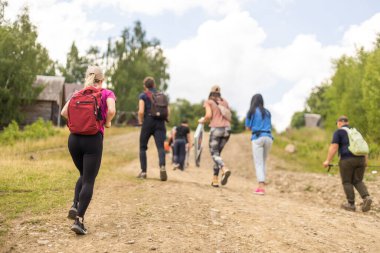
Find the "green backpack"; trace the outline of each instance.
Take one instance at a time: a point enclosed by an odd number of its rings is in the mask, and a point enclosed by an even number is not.
[[[348,148],[351,153],[357,156],[361,156],[366,155],[369,153],[369,148],[367,143],[362,136],[359,131],[355,128],[342,127],[341,129],[343,129],[347,132],[349,140],[349,146]]]

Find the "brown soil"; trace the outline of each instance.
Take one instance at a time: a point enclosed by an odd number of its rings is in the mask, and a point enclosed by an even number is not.
[[[2,252],[198,252],[380,252],[379,180],[366,182],[374,200],[372,211],[362,214],[358,201],[357,212],[347,212],[338,207],[345,200],[339,177],[319,174],[288,172],[286,163],[276,158],[274,153],[269,157],[267,194],[263,196],[254,195],[252,190],[256,186],[249,139],[248,135],[233,135],[223,152],[224,161],[232,171],[232,175],[227,185],[219,188],[210,187],[212,172],[212,162],[207,148],[205,148],[200,168],[195,167],[192,154],[190,166],[184,171],[172,171],[169,160],[167,165],[169,181],[163,182],[159,181],[156,149],[152,140],[149,146],[149,167],[147,180],[134,179],[139,171],[139,161],[135,160],[123,167],[116,168],[113,175],[97,182],[94,196],[86,215],[85,225],[90,232],[85,236],[76,236],[70,229],[72,221],[65,218],[70,204],[69,199],[66,207],[38,217],[27,215],[15,221]],[[108,139],[105,145],[117,145],[127,140],[137,146],[137,132]]]

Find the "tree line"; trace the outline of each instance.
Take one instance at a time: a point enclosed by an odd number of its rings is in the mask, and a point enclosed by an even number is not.
[[[108,38],[107,49],[103,53],[98,47],[92,46],[81,56],[74,40],[66,57],[66,63],[62,65],[50,58],[47,49],[41,44],[37,42],[37,27],[30,22],[29,10],[25,7],[13,23],[5,20],[3,14],[7,4],[7,0],[0,0],[0,98],[2,106],[0,110],[0,126],[7,126],[13,119],[18,123],[22,122],[23,116],[21,108],[32,103],[41,91],[42,87],[33,87],[32,85],[37,75],[62,75],[67,83],[83,83],[86,67],[91,64],[102,66],[105,70],[106,81],[108,88],[113,90],[117,96],[116,106],[120,112],[126,112],[127,117],[133,117],[133,112],[137,112],[138,96],[143,89],[142,80],[148,75],[154,77],[159,89],[165,92],[167,90],[170,77],[168,71],[168,62],[157,38],[147,39],[146,32],[139,21],[134,22],[133,27],[124,28],[119,38]],[[169,126],[178,125],[184,117],[190,122],[191,128],[195,129],[198,119],[204,114],[203,103],[193,104],[183,98],[171,103],[172,112]],[[243,129],[235,111],[233,111],[233,131],[238,132]]]
[[[344,115],[348,116],[351,125],[358,129],[370,143],[371,150],[375,153],[380,153],[380,149],[377,144],[380,140],[380,128],[378,127],[380,123],[379,111],[380,107],[380,35],[378,35],[373,50],[367,51],[362,48],[358,49],[353,57],[345,55],[334,61],[335,72],[328,80],[322,83],[312,91],[307,99],[304,111],[293,114],[291,126],[296,128],[304,126],[304,120],[303,115],[306,113],[317,113],[322,116],[323,126],[328,130],[333,131],[336,127],[336,120],[340,115]]]

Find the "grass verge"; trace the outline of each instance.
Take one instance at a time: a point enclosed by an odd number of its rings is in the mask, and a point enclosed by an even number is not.
[[[0,247],[3,243],[11,221],[18,217],[24,213],[41,214],[53,209],[61,207],[67,204],[67,200],[71,199],[73,194],[73,187],[78,177],[78,172],[75,168],[67,148],[67,140],[69,133],[67,129],[58,129],[58,134],[43,140],[34,140],[18,141],[12,145],[4,145],[0,146],[2,150],[2,157],[0,163]],[[98,180],[100,180],[111,175],[114,169],[125,164],[133,159],[137,158],[137,153],[136,149],[127,148],[123,136],[131,132],[137,130],[130,128],[113,128],[107,129],[105,138],[102,165],[99,173]]]
[[[318,173],[326,173],[327,169],[323,168],[322,163],[326,158],[329,146],[332,139],[332,134],[334,133],[318,128],[302,128],[300,129],[295,129],[289,130],[280,134],[276,134],[271,153],[285,162],[286,168],[280,168],[283,169],[293,171],[311,172]],[[372,181],[376,180],[378,168],[373,168],[369,167],[365,176],[365,180]],[[285,152],[285,148],[288,144],[292,144],[296,147],[296,152],[292,153]],[[380,160],[376,157],[369,160],[368,164],[380,164]],[[335,174],[339,172],[338,167],[333,166],[330,171],[331,174]],[[336,154],[332,163],[337,165],[339,161],[338,155]]]

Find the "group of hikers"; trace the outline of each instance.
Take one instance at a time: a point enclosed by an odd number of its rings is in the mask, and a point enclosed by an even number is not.
[[[103,70],[97,66],[88,66],[85,77],[84,89],[76,92],[66,103],[61,112],[62,116],[66,118],[70,133],[68,140],[68,147],[73,161],[80,174],[75,186],[73,203],[67,217],[74,220],[71,230],[80,235],[88,234],[84,224],[84,216],[93,194],[94,185],[101,163],[103,146],[104,128],[109,128],[116,113],[115,102],[117,96],[110,90],[101,88],[104,78]],[[158,152],[160,176],[160,181],[167,181],[168,177],[166,167],[165,143],[166,137],[166,122],[170,115],[167,97],[157,88],[153,77],[146,77],[143,81],[143,92],[139,95],[138,104],[138,123],[141,127],[139,143],[139,155],[141,170],[137,177],[141,179],[147,179],[147,151],[149,139],[153,136]],[[231,175],[231,170],[224,162],[221,154],[231,135],[231,116],[229,104],[225,98],[221,96],[221,88],[216,85],[211,88],[208,98],[204,103],[205,114],[198,122],[202,124],[208,123],[210,128],[209,141],[209,149],[214,163],[211,187],[219,187],[219,184],[226,185]],[[370,208],[372,201],[363,182],[363,177],[367,160],[366,156],[356,156],[348,150],[349,142],[347,132],[341,128],[348,127],[348,118],[342,115],[337,122],[338,129],[334,134],[327,158],[323,165],[328,167],[337,151],[340,155],[340,170],[343,186],[347,201],[341,208],[355,212],[355,202],[354,187],[357,189],[363,199],[362,211],[367,212]],[[261,94],[256,94],[252,97],[246,117],[245,126],[252,133],[251,138],[253,159],[258,186],[252,192],[259,195],[265,195],[266,175],[266,161],[273,142],[271,118],[271,113],[264,106],[264,101]],[[183,119],[180,125],[175,128],[172,134],[173,162],[173,169],[184,170],[185,166],[186,152],[192,145],[189,126],[187,120]]]

